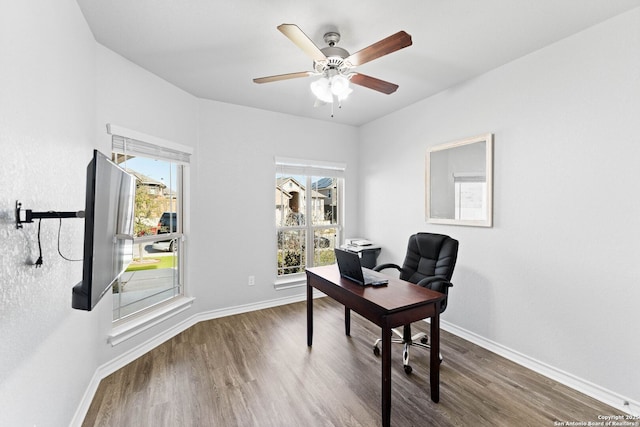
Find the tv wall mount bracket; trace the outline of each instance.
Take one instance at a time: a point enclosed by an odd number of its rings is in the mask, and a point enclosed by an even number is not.
[[[34,212],[30,209],[24,209],[24,220],[22,213],[22,204],[18,201],[16,201],[15,215],[16,221],[16,228],[19,229],[23,228],[23,224],[28,223],[33,223],[35,219],[45,219],[52,218],[56,219],[69,218],[84,218],[84,211],[62,212],[55,211],[39,212]]]

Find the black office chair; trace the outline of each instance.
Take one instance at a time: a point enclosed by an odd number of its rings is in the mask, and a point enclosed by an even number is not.
[[[396,268],[400,273],[399,278],[448,295],[448,289],[453,286],[451,279],[457,258],[458,241],[446,235],[427,233],[416,233],[409,238],[406,256],[402,267],[390,263],[377,266],[373,270],[378,271],[389,268]],[[411,324],[406,324],[401,332],[395,328],[391,331],[400,338],[392,338],[392,342],[404,344],[403,359],[404,370],[408,374],[412,372],[412,368],[409,364],[409,350],[411,346],[416,346],[429,349],[428,336],[422,332],[411,336]],[[383,340],[379,339],[375,342],[373,351],[375,355],[380,355],[379,343]],[[447,297],[441,305],[441,313],[445,311],[447,304]],[[440,353],[439,358],[442,363],[442,357]]]

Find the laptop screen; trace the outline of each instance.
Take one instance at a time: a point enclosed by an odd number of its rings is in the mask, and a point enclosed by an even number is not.
[[[335,251],[336,259],[341,276],[361,284],[364,284],[364,278],[360,261],[358,254],[336,248]]]

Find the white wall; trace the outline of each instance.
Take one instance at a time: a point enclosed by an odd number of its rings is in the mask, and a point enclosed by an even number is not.
[[[149,346],[169,330],[178,331],[185,321],[201,312],[304,294],[304,288],[282,291],[273,290],[274,262],[267,248],[275,248],[275,230],[273,216],[273,160],[275,155],[347,162],[348,192],[357,193],[357,132],[355,128],[196,99],[96,43],[75,1],[41,1],[2,3],[0,27],[0,145],[5,155],[0,173],[1,196],[0,225],[3,253],[0,263],[0,403],[0,425],[58,426],[81,421],[73,416],[76,410],[86,409],[103,367]],[[69,263],[58,257],[56,248],[57,220],[42,221],[43,268],[35,269],[31,264],[37,259],[36,224],[25,225],[24,231],[15,230],[14,208],[16,199],[35,211],[83,209],[86,167],[94,147],[107,154],[110,149],[110,138],[106,133],[107,122],[196,148],[189,174],[193,189],[188,196],[191,215],[187,245],[187,293],[197,298],[194,307],[113,348],[106,340],[111,330],[111,306],[105,298],[91,313],[71,309],[71,289],[81,278],[81,263]],[[61,247],[64,253],[75,258],[82,257],[83,221],[63,220]],[[354,229],[358,209],[353,205],[346,222]],[[256,275],[256,286],[247,287],[248,274]]]
[[[58,220],[43,220],[41,234],[44,265],[37,269],[31,264],[37,260],[37,223],[25,225],[23,231],[16,230],[14,214],[15,200],[23,201],[23,207],[39,211],[71,211],[84,209],[86,166],[92,155],[95,115],[94,54],[95,42],[75,1],[1,1],[0,11],[0,146],[3,156],[0,172],[0,239],[3,245],[0,266],[0,426],[59,426],[68,424],[96,368],[98,348],[92,344],[97,322],[95,316],[71,309],[71,288],[82,278],[81,263],[70,263],[59,257],[56,249]],[[72,258],[82,258],[83,220],[63,220],[60,246],[63,253]]]
[[[639,253],[638,199],[617,188],[637,186],[639,80],[640,12],[636,10],[360,129],[193,98],[95,43],[76,4],[73,0],[13,2],[3,0],[0,26],[0,146],[5,154],[0,172],[0,235],[3,251],[0,261],[0,425],[55,426],[69,424],[97,368],[161,334],[195,313],[302,294],[302,289],[275,291],[271,283],[276,270],[268,248],[275,247],[272,200],[274,155],[347,162],[348,235],[363,234],[385,245],[382,257],[393,260],[402,256],[408,233],[423,229],[450,233],[462,241],[451,304],[444,318],[455,325],[637,401],[639,380],[634,357],[639,349],[630,329],[640,321],[633,305],[640,295],[632,280],[640,276],[634,255]],[[111,306],[103,302],[90,314],[70,309],[71,287],[81,279],[81,265],[64,261],[56,255],[57,221],[42,221],[42,242],[45,264],[39,270],[27,264],[37,259],[36,224],[26,225],[24,231],[14,229],[14,201],[34,210],[75,210],[83,207],[85,170],[93,148],[108,152],[110,144],[103,127],[108,122],[195,147],[192,181],[188,277],[188,292],[197,298],[193,309],[114,348],[105,342],[111,327]],[[477,229],[426,225],[423,220],[423,159],[426,146],[487,131],[496,133],[495,228]],[[64,254],[82,256],[82,221],[64,220],[61,243]],[[256,286],[247,287],[247,275],[256,275]],[[364,155],[366,167],[359,164],[358,155]]]
[[[94,126],[96,146],[104,152],[109,153],[111,149],[111,136],[106,133],[106,124],[111,123],[133,130],[195,148],[197,144],[198,101],[195,97],[143,69],[103,46],[96,43],[96,121]],[[112,305],[106,301],[99,304],[99,316],[101,320],[97,334],[101,341],[97,345],[100,350],[99,363],[102,365],[131,350],[182,321],[187,317],[193,315],[193,311],[188,311],[114,347],[106,342],[106,338],[112,329]],[[190,167],[189,179],[193,180],[197,173],[196,165]],[[190,281],[191,263],[187,258],[187,281]],[[192,193],[185,196],[188,202]]]
[[[360,128],[363,160],[360,176],[362,230],[367,237],[383,244],[382,261],[402,261],[408,236],[420,230],[448,234],[460,240],[459,257],[445,321],[559,372],[616,397],[614,404],[622,405],[623,397],[640,403],[639,342],[634,331],[640,323],[640,285],[640,198],[638,194],[640,176],[640,9],[636,9],[460,85]],[[427,224],[424,220],[424,158],[426,147],[488,132],[495,134],[494,193],[494,227],[490,229]],[[380,203],[380,194],[385,194],[385,203]]]
[[[192,221],[191,247],[192,275],[190,286],[197,297],[196,311],[204,311],[305,294],[305,287],[276,291],[273,285],[276,275],[276,262],[275,258],[276,238],[273,193],[275,174],[274,156],[279,156],[347,163],[345,194],[349,200],[346,228],[356,233],[357,204],[358,145],[356,128],[216,102],[202,100],[200,104],[199,139],[197,162],[198,174],[193,184]],[[247,283],[249,274],[255,276],[256,284],[250,288]]]
[[[347,162],[348,190],[355,193],[357,178],[357,128],[328,123],[217,102],[200,100],[169,84],[102,46],[96,45],[97,88],[96,139],[98,146],[106,152],[110,149],[110,137],[106,133],[105,123],[112,123],[195,148],[190,167],[188,204],[185,277],[186,295],[196,297],[192,308],[113,348],[104,338],[111,332],[111,304],[100,304],[99,361],[101,366],[131,351],[136,354],[142,345],[175,327],[179,330],[183,322],[200,313],[305,294],[305,287],[280,291],[274,291],[275,262],[267,248],[276,248],[273,198],[274,170],[274,155]],[[355,203],[346,220],[354,227],[357,210]],[[248,275],[254,275],[257,283],[250,288],[247,284]],[[335,140],[325,141],[330,134]]]

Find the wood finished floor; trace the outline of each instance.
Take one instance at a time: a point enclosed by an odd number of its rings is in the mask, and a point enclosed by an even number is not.
[[[328,298],[321,298],[314,301],[314,345],[309,349],[306,344],[306,303],[299,303],[202,322],[181,333],[128,365],[102,380],[82,426],[226,426],[292,427],[303,426],[368,427],[381,425],[380,410],[381,362],[372,352],[372,344],[379,333],[378,328],[356,314],[352,314],[351,337],[344,336],[343,307]],[[441,335],[441,351],[445,359],[441,366],[440,403],[434,404],[429,397],[428,352],[416,348],[411,355],[413,373],[407,376],[402,369],[401,345],[394,345],[392,375],[392,426],[553,426],[555,421],[598,421],[598,415],[619,413],[614,409],[444,331]]]

